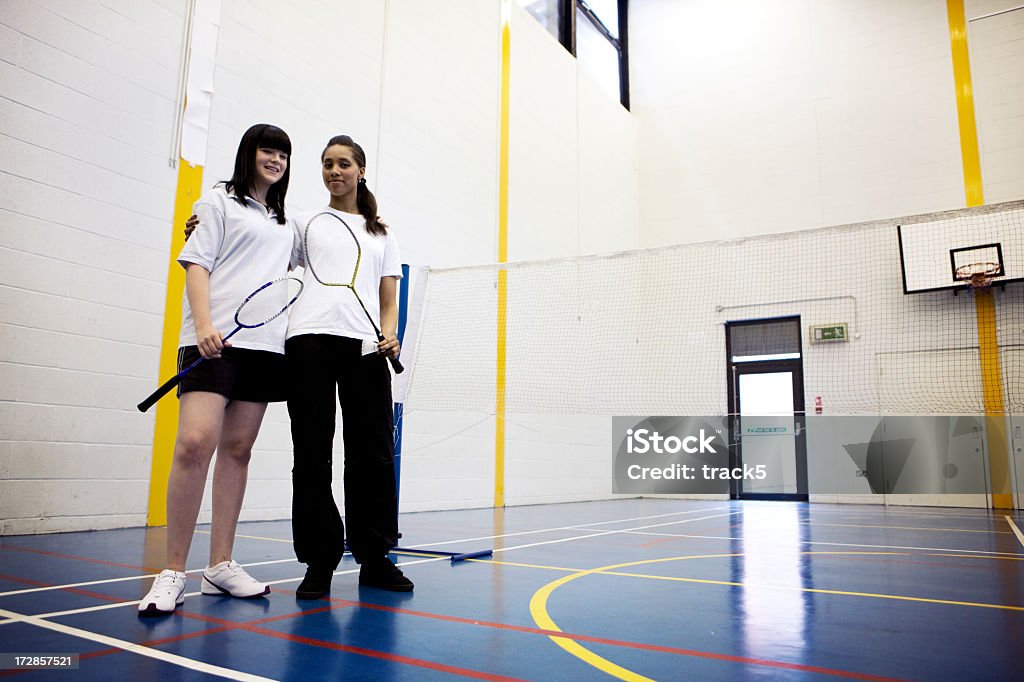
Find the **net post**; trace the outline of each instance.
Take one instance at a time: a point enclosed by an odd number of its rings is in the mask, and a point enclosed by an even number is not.
[[[397,519],[400,494],[401,462],[402,434],[402,419],[404,408],[404,402],[395,402],[393,407],[395,480],[396,486],[396,517]],[[398,313],[398,322],[397,335],[400,346],[404,341],[408,313],[409,265],[403,263],[401,267],[402,271],[402,277],[399,288]]]
[[[451,564],[473,559],[491,557],[494,551],[490,549],[471,552],[455,552],[395,546],[391,551],[400,554],[421,555],[449,558]],[[402,436],[404,406],[404,402],[394,402],[394,451],[396,495],[396,519],[398,515],[400,495]],[[410,265],[402,264],[402,277],[399,288],[399,297],[398,306],[399,310],[397,335],[401,346],[403,344],[408,320],[409,300],[409,287]],[[398,531],[397,538],[401,538],[402,534]]]

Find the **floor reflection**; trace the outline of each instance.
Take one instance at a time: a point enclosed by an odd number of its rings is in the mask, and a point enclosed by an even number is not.
[[[744,585],[738,589],[737,639],[743,644],[747,656],[801,660],[801,653],[808,648],[807,633],[809,618],[813,611],[813,594],[803,590],[810,587],[809,557],[803,552],[808,530],[802,520],[807,506],[774,502],[762,503],[745,502],[736,518],[733,544],[736,555],[732,561],[733,580]]]

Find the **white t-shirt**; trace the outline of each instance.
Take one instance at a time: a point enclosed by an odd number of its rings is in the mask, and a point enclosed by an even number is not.
[[[376,341],[375,333],[352,292],[344,287],[326,286],[319,284],[307,267],[303,274],[303,293],[289,311],[287,338],[303,334],[327,334]],[[373,235],[366,231],[364,217],[334,210],[328,207],[290,218],[294,232],[294,244],[291,265],[305,267],[304,235],[306,224],[313,215],[326,211],[331,212],[342,218],[352,229],[358,239],[362,253],[355,286],[360,298],[376,324],[380,326],[379,288],[382,277],[402,278],[401,261],[397,242],[391,229],[382,236]],[[315,253],[317,243],[310,243],[310,250]]]
[[[210,313],[212,325],[225,336],[235,329],[234,313],[246,297],[263,284],[287,275],[293,243],[293,231],[287,222],[283,226],[277,222],[276,214],[250,198],[240,200],[220,186],[204,193],[192,209],[201,222],[189,238],[177,260],[184,268],[191,262],[210,271]],[[287,323],[286,316],[282,315],[264,326],[240,331],[228,341],[234,347],[283,353]],[[182,320],[179,346],[196,345],[195,325],[186,291],[183,297]]]

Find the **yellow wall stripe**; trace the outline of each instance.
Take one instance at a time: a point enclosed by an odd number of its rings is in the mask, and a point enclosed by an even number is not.
[[[993,509],[1008,509],[1013,507],[1010,479],[1009,451],[1006,440],[1005,409],[996,325],[995,299],[992,290],[976,290],[975,296],[982,383],[986,416],[986,428]],[[963,0],[947,0],[947,8],[962,159],[966,205],[970,207],[984,205],[984,197],[967,36],[967,29]]]
[[[969,56],[966,24],[963,0],[947,0],[947,7],[950,35],[962,158],[966,203],[967,207],[984,205],[981,172]]]
[[[165,302],[163,332],[159,371],[161,382],[177,373],[177,352],[181,320],[182,299],[184,288],[184,269],[175,261],[184,244],[183,227],[201,193],[203,167],[191,165],[183,159],[179,159],[176,195],[171,229],[172,235]],[[152,527],[166,525],[166,494],[178,424],[178,401],[166,397],[157,403],[152,454],[147,524]]]
[[[1010,457],[1011,449],[1007,441],[1006,412],[1003,393],[1001,364],[996,327],[996,308],[994,291],[990,289],[975,290],[975,297],[982,384],[985,413],[985,428],[991,490],[992,509],[1013,509]]]
[[[499,177],[498,200],[498,263],[506,263],[508,256],[509,175],[510,83],[510,22],[511,0],[502,0],[501,59],[499,118]],[[496,365],[495,472],[494,507],[505,506],[504,472],[505,454],[506,337],[507,271],[503,269],[498,271]]]

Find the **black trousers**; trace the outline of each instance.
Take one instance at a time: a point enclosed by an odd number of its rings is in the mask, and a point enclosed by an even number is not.
[[[336,414],[335,391],[341,404],[344,452],[345,519],[348,525],[348,547],[359,564],[387,554],[397,543],[397,499],[394,458],[393,409],[390,372],[384,356],[361,356],[361,341],[334,335],[311,334],[292,337],[286,341],[286,356],[290,377],[288,405],[294,453],[292,519],[294,550],[299,561],[320,568],[336,568],[344,553],[345,528],[332,492],[332,458]]]

